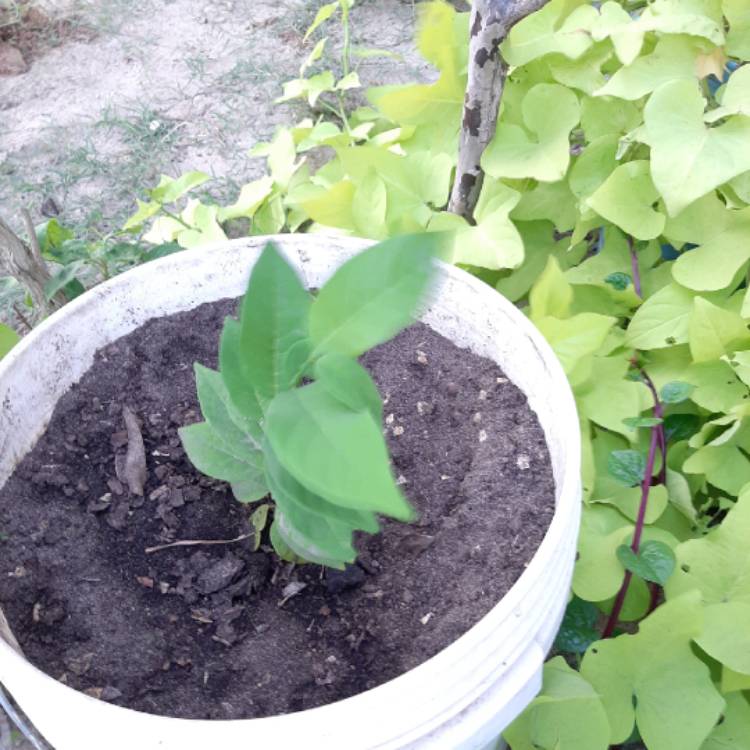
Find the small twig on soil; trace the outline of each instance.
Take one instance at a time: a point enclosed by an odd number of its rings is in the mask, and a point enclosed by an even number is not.
[[[128,447],[124,459],[120,462],[116,461],[116,472],[120,481],[124,481],[127,485],[131,494],[142,496],[147,477],[147,470],[144,444],[141,430],[134,412],[125,405],[122,412],[126,427],[128,439]]]
[[[225,540],[180,540],[167,544],[146,548],[144,553],[150,554],[155,552],[177,547],[204,545],[220,545],[237,543],[255,536],[255,531],[241,535],[233,539]]]

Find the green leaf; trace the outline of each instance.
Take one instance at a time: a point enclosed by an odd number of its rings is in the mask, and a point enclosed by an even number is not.
[[[251,379],[245,372],[241,355],[241,326],[239,322],[227,316],[225,320],[220,340],[219,355],[220,373],[228,395],[238,415],[243,419],[243,428],[258,439],[260,434],[253,432],[262,415],[262,410],[257,398]]]
[[[159,184],[148,192],[152,200],[159,204],[168,204],[176,201],[185,194],[193,189],[210,180],[210,176],[204,173],[197,171],[193,171],[181,175],[178,179],[171,178],[166,175],[162,175]],[[145,209],[145,205],[139,203],[139,214],[142,208]]]
[[[153,246],[147,249],[141,247],[140,263],[145,263],[182,251],[182,249],[176,242],[169,242]]]
[[[608,750],[610,729],[606,713],[596,692],[579,673],[570,668],[562,657],[557,656],[544,665],[542,690],[526,709],[503,733],[503,737],[516,750]]]
[[[650,428],[659,425],[664,421],[660,418],[652,417],[630,417],[622,420],[625,425],[633,429],[642,428]]]
[[[696,387],[691,396],[692,401],[699,406],[711,412],[729,412],[747,393],[747,386],[738,380],[730,365],[725,361],[713,361],[693,364],[684,374],[685,379]]]
[[[433,261],[446,239],[440,234],[427,234],[420,236],[406,236],[393,238],[368,249],[343,264],[323,287],[315,299],[310,310],[310,336],[317,354],[332,352],[354,357],[389,339],[412,321],[430,286],[434,272]]]
[[[726,42],[726,51],[728,55],[745,60],[750,59],[750,10],[744,0],[723,0],[723,6],[724,14],[730,26]]]
[[[247,420],[250,415],[239,415],[231,400],[222,375],[218,372],[205,367],[199,363],[194,363],[198,398],[204,419],[227,446],[229,451],[243,458],[247,451],[256,451],[260,449],[261,428],[257,422],[248,428]]]
[[[408,143],[414,150],[423,149],[433,153],[443,152],[453,154],[456,147],[466,85],[465,67],[468,50],[469,29],[465,14],[458,14],[448,3],[432,2],[418,5],[419,22],[418,40],[419,48],[425,58],[440,70],[440,77],[435,83],[400,86],[383,86],[369,89],[367,93],[369,99],[389,121],[408,126],[416,126],[416,130]]]
[[[234,204],[219,209],[217,217],[219,222],[223,222],[241,217],[252,218],[265,200],[271,195],[273,188],[273,179],[267,175],[243,186],[237,200]]]
[[[623,272],[613,272],[605,277],[604,281],[618,291],[624,291],[631,283],[631,277],[627,274]]]
[[[580,199],[586,199],[598,190],[602,186],[617,167],[616,154],[618,143],[616,136],[612,135],[606,135],[590,143],[576,159],[570,171],[568,179],[572,193]]]
[[[387,451],[380,427],[368,412],[350,410],[330,395],[319,382],[311,385],[277,394],[268,409],[265,430],[272,449],[282,466],[300,483],[315,493],[338,505],[360,511],[376,511],[404,520],[413,519],[414,512],[398,490],[390,470]]]
[[[0,322],[0,359],[1,359],[20,341],[20,337],[16,334],[14,330]]]
[[[666,593],[669,600],[687,591],[699,589],[706,624],[701,633],[695,635],[697,644],[713,658],[737,672],[750,674],[750,563],[750,486],[746,486],[722,523],[702,538],[687,541],[676,548],[678,566],[674,575],[667,584]]]
[[[357,187],[350,180],[343,180],[333,184],[330,188],[302,201],[301,207],[311,219],[321,225],[346,229],[354,229],[358,224],[353,215],[354,207],[353,203],[356,196]],[[381,230],[376,223],[378,215],[376,211],[374,220],[368,225],[366,234],[370,234],[371,229],[373,235]]]
[[[579,410],[595,423],[610,430],[621,434],[628,438],[633,438],[632,433],[624,427],[623,420],[648,408],[652,403],[647,389],[643,383],[629,381],[624,377],[628,367],[627,359],[620,354],[609,357],[594,356],[591,362],[590,377],[588,381],[575,387]]]
[[[315,379],[321,383],[328,393],[348,408],[354,411],[368,411],[378,425],[382,422],[383,410],[382,400],[375,384],[367,371],[355,360],[337,353],[327,353],[316,361],[314,369]]]
[[[708,445],[699,449],[686,460],[683,465],[683,471],[687,474],[700,474],[705,475],[706,480],[716,487],[733,496],[738,494],[747,481],[750,471],[750,463],[745,452],[732,443],[717,445]]]
[[[45,283],[44,290],[46,299],[51,300],[57,293],[62,291],[69,301],[83,293],[85,290],[82,283],[77,279],[77,274],[83,270],[85,264],[81,260],[64,266]]]
[[[597,41],[601,41],[610,37],[617,56],[624,66],[630,65],[637,58],[641,51],[645,30],[642,24],[635,22],[631,16],[619,3],[610,0],[600,6],[600,16],[592,26],[592,37]]]
[[[690,438],[700,427],[700,417],[694,414],[688,414],[679,413],[667,415],[664,420],[664,427],[666,440],[676,442]]]
[[[226,241],[227,237],[218,222],[218,206],[205,205],[191,199],[180,217],[191,229],[180,228],[176,236],[177,240],[182,247],[189,248],[208,245]]]
[[[577,382],[576,374],[582,370],[587,378],[591,367],[591,358],[601,347],[616,322],[616,318],[587,312],[578,314],[563,320],[552,317],[541,318],[534,322],[552,347],[566,372],[573,382]]]
[[[300,98],[306,98],[310,107],[314,107],[317,101],[322,94],[336,90],[336,84],[334,76],[332,72],[327,70],[309,77],[310,78],[299,78],[286,81],[283,86],[283,94],[275,100],[275,103],[281,103]]]
[[[675,404],[684,402],[689,398],[694,389],[693,385],[689,383],[678,381],[672,381],[663,385],[659,392],[661,403],[670,404]]]
[[[549,219],[559,231],[564,232],[574,229],[578,217],[578,213],[574,198],[568,185],[563,181],[553,183],[539,182],[529,190],[520,193],[520,199],[510,215],[514,221],[527,222]],[[504,184],[497,181],[496,185]],[[572,245],[578,244],[572,241]]]
[[[736,349],[745,348],[750,341],[750,332],[741,316],[731,311],[718,306],[701,297],[696,297],[694,301],[694,309],[689,322],[689,341],[691,353],[695,362],[713,360],[732,353]]]
[[[265,503],[258,506],[253,512],[250,517],[250,521],[254,529],[253,551],[257,551],[260,547],[262,539],[262,533],[267,524],[268,514],[273,505]]]
[[[674,283],[667,285],[647,299],[634,315],[627,330],[627,342],[629,346],[639,349],[656,349],[688,342],[688,332],[689,322],[693,309],[694,293]]]
[[[379,532],[379,522],[373,512],[356,510],[335,504],[312,492],[298,482],[294,478],[281,464],[266,439],[263,446],[266,459],[266,472],[269,478],[269,486],[276,487],[277,493],[281,493],[290,499],[283,509],[292,516],[299,529],[305,532],[312,521],[306,516],[321,516],[334,524],[330,528],[341,533],[347,544],[351,541],[351,533],[355,530],[361,530],[371,533]],[[342,531],[343,526],[347,527],[347,531]],[[300,513],[304,514],[305,518],[301,517]]]
[[[728,118],[725,124],[712,128],[706,127],[703,121],[705,101],[695,81],[680,80],[665,84],[652,95],[645,107],[645,121],[651,152],[651,173],[655,185],[663,197],[670,215],[674,216],[700,197],[736,176],[750,169],[750,119],[739,116]],[[691,158],[684,158],[687,152]]]
[[[602,602],[614,597],[620,588],[623,578],[622,567],[616,556],[616,548],[632,539],[634,524],[615,508],[605,504],[584,504],[579,540],[578,553],[579,557],[574,571],[573,590],[577,596],[587,601]],[[674,546],[678,542],[670,533],[653,526],[646,526],[643,533],[643,540],[656,539]]]
[[[598,97],[584,97],[581,102],[581,124],[589,145],[601,138],[608,137],[618,139],[637,128],[642,122],[641,112],[635,104],[612,97],[596,96]]]
[[[577,59],[592,46],[592,40],[588,32],[598,16],[594,8],[583,4],[582,0],[552,0],[541,9],[525,18],[515,25],[501,47],[503,58],[509,65],[517,67],[550,53],[560,53],[571,59]]]
[[[610,722],[612,744],[625,743],[636,726],[648,750],[698,750],[715,725],[724,707],[724,702],[714,687],[708,667],[693,653],[690,642],[704,630],[699,592],[694,591],[666,602],[639,625],[639,633],[593,643],[582,660],[581,674],[600,695]]]
[[[345,91],[361,87],[360,77],[356,71],[352,71],[337,82],[335,86],[335,90],[340,91]]]
[[[548,316],[559,318],[565,318],[569,316],[573,295],[572,287],[563,274],[558,262],[554,256],[550,256],[545,268],[532,288],[529,297],[531,319],[535,321]]]
[[[682,241],[701,245],[688,252],[684,253],[675,261],[672,271],[675,280],[682,285],[691,289],[703,291],[721,290],[731,286],[736,278],[745,268],[750,260],[750,207],[740,211],[728,209],[712,194],[693,204],[683,214],[694,214],[693,222],[680,222],[682,213],[665,229],[671,238],[678,237]],[[686,230],[693,230],[689,237]],[[682,232],[682,224],[687,224]]]
[[[332,17],[337,10],[339,6],[338,0],[325,4],[319,8],[313,21],[303,37],[303,42],[307,41],[310,36],[326,21]]]
[[[313,49],[301,65],[299,70],[300,76],[304,76],[305,72],[316,62],[322,57],[328,38],[326,37],[319,40],[315,45]]]
[[[425,228],[436,207],[446,204],[450,187],[450,178],[455,162],[446,154],[434,154],[418,153],[400,156],[387,150],[371,146],[361,146],[356,148],[341,149],[337,152],[343,169],[353,183],[360,185],[370,178],[373,172],[384,182],[387,194],[385,219],[391,235],[404,233],[399,224],[414,225],[420,231]],[[355,228],[353,221],[348,228]]]
[[[53,218],[34,228],[41,252],[45,256],[62,246],[65,242],[74,238],[74,232],[70,229],[61,225],[57,219]]]
[[[665,216],[652,208],[659,196],[649,174],[649,161],[632,161],[617,167],[606,180],[585,202],[601,216],[619,227],[625,232],[638,239],[645,240],[656,238],[662,233],[666,221]]]
[[[531,177],[538,180],[551,182],[562,179],[567,171],[570,159],[569,133],[580,121],[580,111],[577,97],[572,91],[558,84],[538,84],[529,91],[522,103],[523,124],[514,124],[500,121],[493,139],[482,157],[482,166],[489,175],[498,178],[504,177],[517,178]],[[555,118],[548,117],[551,109],[555,111]]]
[[[750,690],[750,674],[743,674],[735,671],[725,666],[722,667],[721,688],[722,693],[726,695],[736,691]],[[731,696],[726,700],[731,702]]]
[[[696,61],[702,49],[696,41],[684,36],[664,36],[657,44],[654,51],[635,60],[632,64],[622,67],[613,74],[604,86],[595,92],[595,96],[610,96],[626,100],[635,101],[655,91],[666,84],[676,81],[683,81],[695,85],[696,77]]]
[[[750,351],[742,351],[740,352],[735,352],[729,361],[729,363],[734,370],[736,374],[746,385],[750,385]],[[729,411],[725,409],[721,411]]]
[[[666,476],[666,485],[668,492],[669,502],[693,525],[696,521],[697,515],[690,486],[684,475],[667,467]],[[667,431],[667,440],[674,439],[674,436]]]
[[[459,263],[493,270],[518,267],[524,259],[524,244],[517,228],[509,216],[510,211],[517,205],[520,197],[519,193],[499,182],[487,182],[481,195],[475,211],[476,226],[471,226],[461,217],[445,212],[435,214],[429,225],[429,231],[453,230],[457,225],[452,250],[448,257],[453,263]]]
[[[271,176],[275,184],[283,188],[287,188],[299,165],[296,161],[296,148],[292,132],[287,128],[280,128],[270,143],[257,144],[249,153],[254,156],[266,156]]]
[[[747,697],[741,694],[733,694],[726,697],[726,708],[723,714],[723,720],[711,733],[699,750],[746,750],[748,746],[748,737],[750,737],[750,704]]]
[[[180,428],[179,434],[186,452],[192,463],[200,472],[221,480],[234,483],[252,482],[259,487],[263,481],[263,471],[262,458],[259,453],[249,450],[242,451],[238,446],[230,446],[206,423],[200,423]]]
[[[150,218],[159,212],[162,208],[162,204],[156,201],[142,202],[136,198],[137,207],[137,211],[129,217],[123,226],[124,231],[140,227]]]
[[[574,596],[568,604],[554,644],[554,649],[573,653],[582,654],[590,645],[600,637],[597,627],[599,616],[599,611],[595,605]]]
[[[387,236],[386,220],[387,212],[387,189],[386,184],[375,169],[370,169],[356,188],[351,203],[351,212],[355,227],[361,235],[375,239],[381,239]]]
[[[551,55],[547,60],[550,71],[555,81],[572,89],[578,89],[587,94],[592,94],[603,86],[606,80],[601,68],[612,56],[611,46],[607,42],[593,46],[579,58],[575,60],[571,60],[561,55]]]
[[[646,460],[641,452],[634,450],[618,450],[612,452],[609,457],[608,464],[608,469],[610,474],[626,486],[633,487],[642,483],[645,477],[646,465]]]
[[[750,87],[750,68],[743,66],[732,73],[722,91],[721,106],[707,113],[704,121],[711,123],[733,114],[750,115],[750,96],[748,92]]]
[[[628,545],[620,545],[617,549],[617,555],[618,559],[625,569],[645,580],[663,585],[673,573],[675,565],[675,556],[670,546],[658,541],[648,541],[643,543],[636,554]]]
[[[353,527],[322,511],[321,499],[299,484],[281,465],[271,450],[266,449],[266,478],[276,505],[275,520],[278,525],[277,532],[296,555],[308,562],[339,568],[355,560],[356,552],[352,545]]]
[[[241,354],[244,370],[261,402],[269,400],[277,393],[293,386],[301,376],[301,369],[309,353],[307,325],[311,299],[294,271],[274,245],[270,242],[265,247],[252,271],[240,316],[241,332]]]
[[[308,562],[305,558],[295,553],[285,539],[283,530],[280,530],[280,520],[286,527],[287,523],[284,520],[281,513],[275,512],[269,535],[274,550],[281,560],[292,563],[301,564]]]

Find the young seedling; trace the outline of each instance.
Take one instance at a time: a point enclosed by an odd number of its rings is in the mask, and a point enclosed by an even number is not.
[[[227,318],[221,335],[218,372],[195,363],[198,396],[205,421],[180,429],[181,440],[193,465],[205,474],[231,483],[234,495],[242,503],[252,503],[270,494],[275,504],[271,541],[279,556],[340,568],[357,557],[351,540],[354,531],[378,532],[377,513],[408,522],[415,514],[394,481],[382,429],[382,400],[372,379],[356,358],[372,347],[388,340],[410,323],[430,289],[436,255],[443,241],[441,235],[428,235],[395,238],[372,247],[344,263],[313,298],[275,246],[269,242],[254,266],[238,320]]]

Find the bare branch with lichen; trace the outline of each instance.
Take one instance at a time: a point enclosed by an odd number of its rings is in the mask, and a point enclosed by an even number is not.
[[[470,20],[469,65],[456,175],[449,204],[449,210],[471,221],[481,189],[484,175],[481,165],[481,157],[494,135],[508,68],[500,53],[500,46],[514,25],[546,4],[547,0],[474,0]]]

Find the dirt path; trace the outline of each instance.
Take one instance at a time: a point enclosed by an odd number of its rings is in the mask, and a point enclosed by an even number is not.
[[[33,61],[25,74],[0,78],[0,208],[17,227],[20,207],[27,205],[38,218],[42,203],[51,198],[59,206],[63,220],[82,226],[115,227],[132,211],[135,194],[164,172],[174,176],[188,169],[201,169],[218,177],[211,190],[231,197],[239,186],[263,170],[263,161],[246,156],[248,147],[270,136],[279,124],[288,123],[305,113],[301,105],[273,105],[285,80],[295,76],[300,62],[309,49],[301,39],[322,0],[298,0],[146,0],[135,4],[125,0],[46,0],[70,20],[60,45]],[[427,74],[412,45],[415,10],[412,0],[361,0],[352,17],[355,44],[382,48],[403,56],[399,59],[377,58],[362,62],[360,72],[364,83],[407,80]]]

